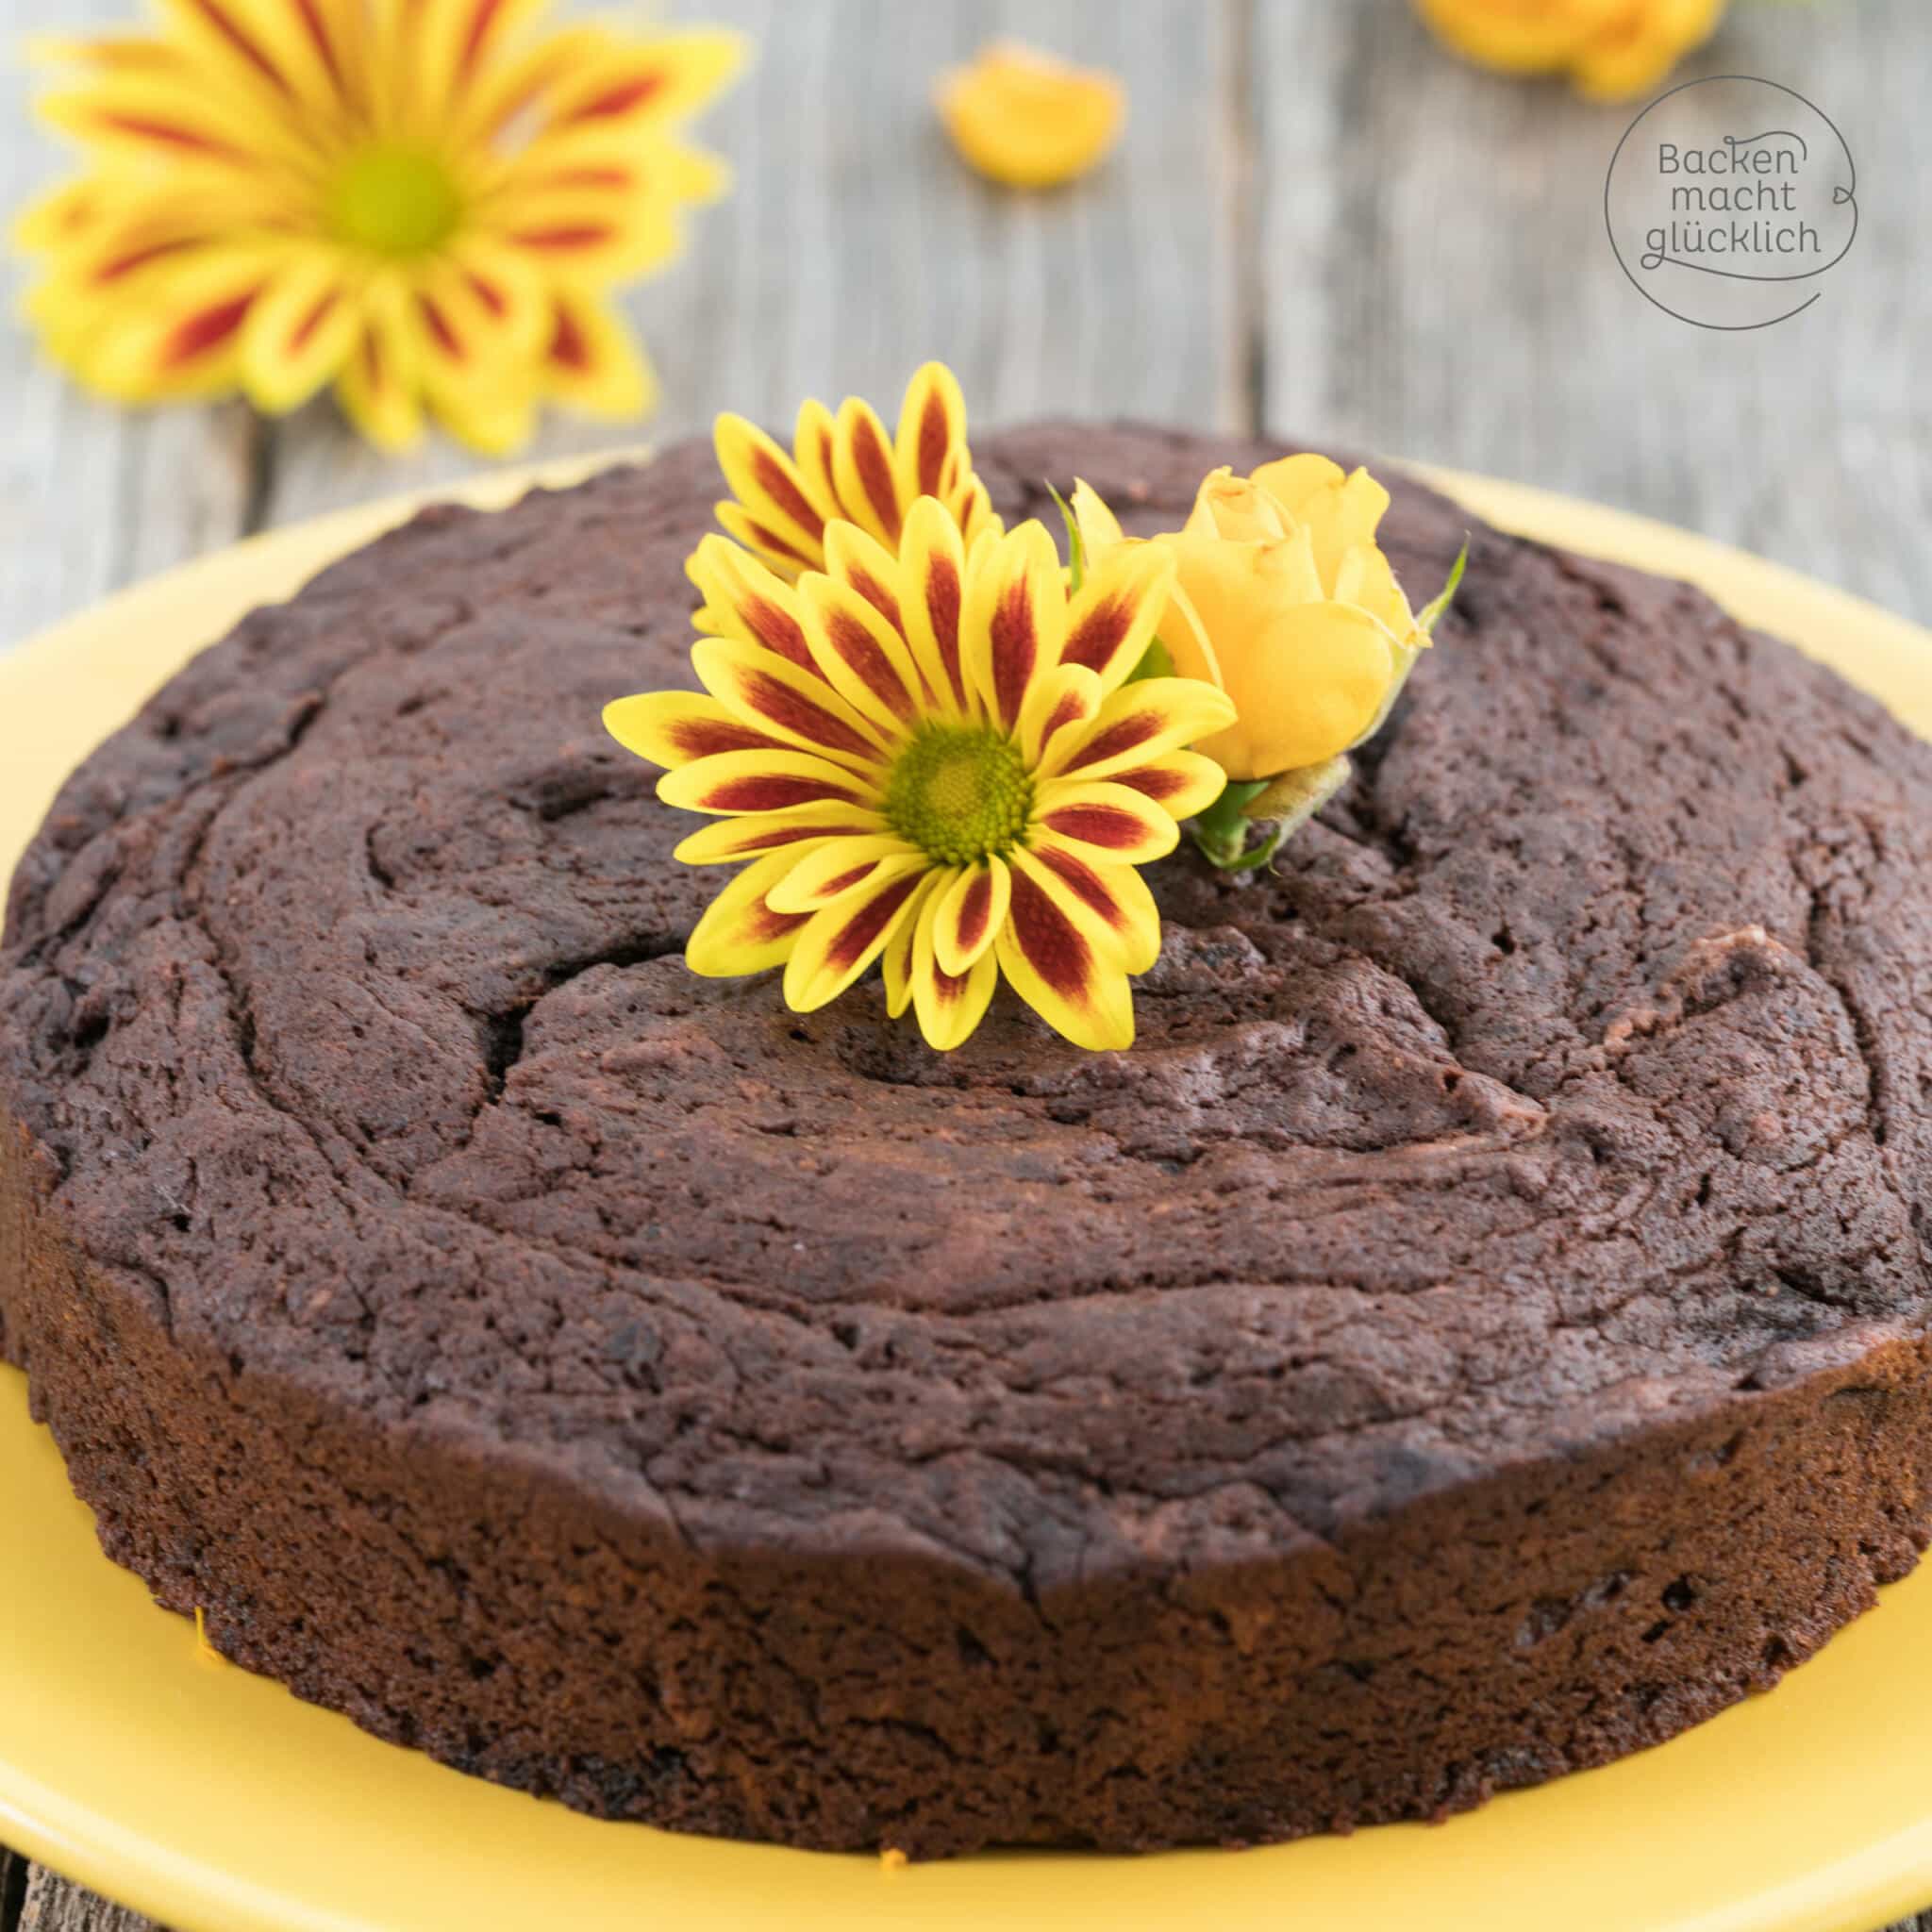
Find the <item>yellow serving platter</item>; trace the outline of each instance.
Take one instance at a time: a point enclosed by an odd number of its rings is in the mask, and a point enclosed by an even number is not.
[[[49,1438],[28,1421],[22,1376],[0,1376],[0,1839],[184,1932],[473,1932],[488,1927],[716,1927],[722,1932],[982,1932],[1106,1924],[1111,1932],[1296,1927],[1414,1932],[1866,1932],[1932,1902],[1932,1566],[1925,1567],[1778,1689],[1653,1752],[1494,1803],[1441,1826],[1401,1826],[1246,1853],[1197,1852],[1132,1858],[1016,1853],[917,1868],[685,1838],[594,1822],[442,1769],[198,1652],[191,1625],[152,1607],[141,1583],[103,1558]],[[325,562],[400,519],[411,504],[396,500],[246,543],[119,596],[0,660],[0,875],[5,875],[67,770],[154,688],[248,607],[286,595]],[[1736,612],[1827,659],[1932,736],[1932,634],[1782,568],[1648,521],[1484,478],[1436,473],[1433,479],[1494,524],[1697,581]],[[464,492],[491,504],[564,474],[518,472]]]

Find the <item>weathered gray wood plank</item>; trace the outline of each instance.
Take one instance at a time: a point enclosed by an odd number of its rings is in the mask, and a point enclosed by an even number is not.
[[[890,415],[913,367],[935,355],[957,369],[976,421],[1012,420],[1043,413],[1127,414],[1205,424],[1240,421],[1225,108],[1234,6],[1118,6],[1114,0],[979,0],[946,8],[877,0],[713,0],[705,17],[744,27],[758,44],[756,64],[700,126],[700,138],[730,157],[739,177],[730,201],[693,213],[686,258],[627,301],[656,358],[664,391],[658,415],[632,430],[553,418],[531,454],[542,458],[700,432],[725,407],[786,427],[804,395],[865,394]],[[1131,119],[1120,151],[1096,176],[1044,196],[1012,196],[971,176],[944,142],[927,101],[933,76],[995,34],[1011,34],[1122,74],[1131,90]],[[268,514],[278,523],[397,488],[455,479],[475,461],[442,441],[400,463],[359,448],[325,403],[304,411],[278,434]]]
[[[1932,618],[1932,550],[1921,537],[1932,504],[1932,372],[1921,352],[1932,316],[1921,252],[1932,153],[1920,101],[1929,29],[1921,0],[1867,0],[1856,8],[1741,5],[1683,75],[1747,72],[1795,86],[1840,123],[1858,165],[1861,233],[1815,308],[1787,323],[1740,336],[1702,331],[1657,311],[1629,288],[1604,238],[1601,201],[1607,163],[1635,108],[1585,105],[1557,84],[1527,84],[1478,72],[1444,56],[1395,0],[1338,8],[1324,0],[1271,0],[1258,8],[1252,85],[1261,140],[1265,415],[1272,428],[1529,481],[1652,514],[1768,555],[1922,619]]]
[[[17,1932],[163,1932],[153,1922],[61,1879],[45,1867],[37,1867],[28,1875],[21,1900]]]

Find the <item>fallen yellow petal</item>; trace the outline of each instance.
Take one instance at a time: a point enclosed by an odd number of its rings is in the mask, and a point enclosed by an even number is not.
[[[967,163],[991,179],[1017,188],[1043,188],[1071,180],[1093,168],[1113,146],[1124,120],[1126,101],[1123,86],[1108,73],[1076,67],[1020,43],[1001,41],[985,46],[971,65],[943,74],[934,91],[937,108],[956,147]]]

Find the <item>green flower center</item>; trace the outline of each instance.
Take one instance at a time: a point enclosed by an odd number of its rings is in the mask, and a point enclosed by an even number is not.
[[[415,257],[434,251],[456,227],[462,207],[458,190],[442,163],[428,154],[404,147],[370,147],[352,157],[339,172],[327,194],[326,214],[331,229],[341,241],[373,253],[395,257]]]
[[[923,728],[901,754],[889,775],[884,811],[891,826],[939,864],[967,864],[1011,848],[1026,827],[1033,805],[1033,781],[1019,749],[996,730],[935,725]]]

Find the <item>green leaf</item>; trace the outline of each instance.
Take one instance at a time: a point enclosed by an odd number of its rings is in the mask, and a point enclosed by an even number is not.
[[[1045,485],[1062,515],[1068,532],[1071,589],[1076,592],[1081,589],[1086,575],[1087,562],[1084,539],[1073,510],[1050,481]]]
[[[1442,590],[1416,617],[1417,627],[1426,636],[1449,606],[1462,579],[1468,559],[1469,545],[1466,538]]]
[[[1170,677],[1175,675],[1175,667],[1171,653],[1158,636],[1153,639],[1140,662],[1129,675],[1127,682],[1158,677]]]

